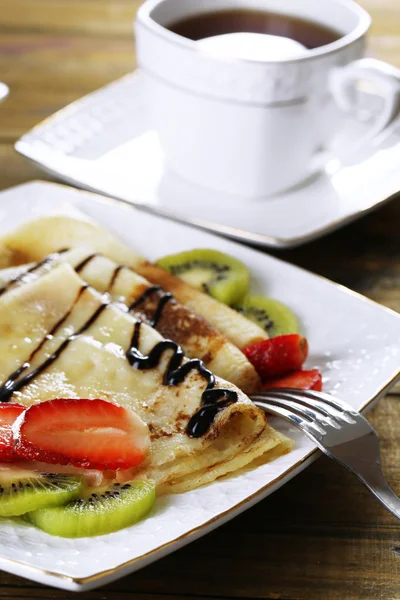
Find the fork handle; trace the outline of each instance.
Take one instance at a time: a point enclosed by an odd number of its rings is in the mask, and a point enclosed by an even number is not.
[[[368,465],[368,468],[360,470],[357,472],[354,471],[347,465],[342,464],[354,474],[373,494],[394,516],[400,519],[400,499],[388,484],[383,474],[381,466],[379,462],[375,462],[372,464]]]

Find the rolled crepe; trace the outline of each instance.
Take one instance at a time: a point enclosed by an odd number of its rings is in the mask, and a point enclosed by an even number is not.
[[[180,376],[177,368],[171,373],[171,359],[178,350],[154,329],[118,307],[85,283],[68,263],[63,263],[38,277],[20,284],[15,282],[2,288],[0,299],[0,400],[17,402],[27,405],[56,398],[100,398],[118,403],[136,412],[148,426],[151,438],[151,449],[148,457],[142,465],[128,473],[133,478],[150,478],[155,481],[159,493],[183,491],[197,487],[252,463],[258,457],[273,458],[290,450],[292,442],[269,427],[263,413],[234,385],[217,377],[210,389],[210,377],[185,358],[180,359],[185,377]],[[212,410],[196,434],[190,424],[202,418],[198,410],[205,406],[205,390],[214,389],[214,403],[220,402],[218,410]],[[137,364],[148,359],[161,348],[157,360],[143,368]]]
[[[0,287],[5,285],[9,279],[18,275],[18,280],[12,285],[20,285],[41,276],[61,262],[70,263],[85,281],[101,293],[107,293],[114,302],[118,302],[123,307],[151,323],[165,338],[172,339],[180,345],[189,358],[199,358],[216,374],[240,387],[245,393],[250,394],[258,390],[260,386],[260,380],[254,368],[242,352],[223,335],[202,318],[130,269],[94,252],[89,247],[79,247],[67,252],[53,253],[40,262],[21,266],[20,270],[8,270],[0,272],[0,277],[3,281]],[[28,245],[26,253],[30,252]]]
[[[266,332],[257,325],[229,307],[189,285],[157,265],[151,263],[111,234],[92,221],[64,216],[49,216],[32,221],[5,236],[0,242],[3,250],[0,257],[0,265],[7,266],[41,260],[47,255],[60,249],[86,245],[117,263],[128,266],[153,284],[160,285],[164,290],[172,292],[177,301],[205,319],[240,349],[251,343],[268,338]]]

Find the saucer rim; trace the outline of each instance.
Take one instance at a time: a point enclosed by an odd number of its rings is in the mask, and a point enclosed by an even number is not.
[[[395,186],[389,193],[377,200],[372,200],[370,204],[351,213],[333,220],[321,227],[313,229],[301,235],[296,236],[268,235],[185,215],[176,214],[170,211],[111,194],[98,187],[82,182],[61,165],[50,166],[42,156],[38,157],[34,147],[29,138],[47,127],[52,127],[67,117],[86,109],[85,105],[95,104],[95,98],[97,94],[112,94],[112,89],[127,82],[135,82],[140,77],[141,73],[139,69],[135,70],[81,97],[57,111],[38,123],[19,138],[14,145],[15,151],[41,170],[56,178],[61,182],[65,182],[78,188],[106,196],[132,206],[147,213],[163,217],[167,219],[221,235],[230,239],[262,248],[287,249],[295,248],[318,239],[376,210],[397,197],[400,193],[400,186]],[[63,154],[64,159],[69,155]]]
[[[116,196],[96,187],[83,183],[71,176],[62,173],[47,166],[29,155],[27,146],[22,138],[15,143],[15,150],[32,164],[43,171],[76,188],[104,196],[122,204],[130,206],[152,215],[159,216],[172,221],[192,226],[202,230],[221,235],[230,239],[240,242],[253,245],[260,248],[293,249],[321,238],[378,209],[398,197],[400,193],[400,188],[394,191],[387,196],[354,213],[333,221],[326,225],[304,235],[284,238],[279,236],[270,236],[238,228],[188,216],[181,216],[168,211]]]

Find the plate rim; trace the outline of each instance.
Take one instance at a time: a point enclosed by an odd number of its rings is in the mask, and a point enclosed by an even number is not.
[[[0,561],[23,569],[27,569],[39,575],[63,581],[76,586],[75,590],[81,591],[96,587],[96,585],[88,587],[90,584],[98,582],[110,576],[112,581],[118,573],[141,561],[145,563],[142,568],[155,561],[150,559],[155,555],[166,550],[164,557],[174,551],[173,547],[178,545],[177,550],[204,535],[208,533],[213,524],[221,520],[228,521],[235,517],[235,513],[239,514],[246,509],[246,504],[255,504],[259,496],[263,495],[270,487],[274,487],[278,484],[285,485],[284,481],[289,475],[289,480],[301,472],[322,454],[318,448],[314,448],[304,457],[279,476],[234,506],[222,512],[200,525],[193,528],[176,538],[142,555],[127,561],[115,567],[108,569],[83,577],[74,577],[57,572],[37,567],[5,557],[0,557]],[[383,397],[400,379],[400,367],[398,372],[386,383],[382,387],[376,394],[363,405],[359,412],[365,412]]]
[[[60,179],[81,189],[92,192],[133,205],[136,209],[180,223],[186,224],[242,242],[254,244],[260,247],[280,249],[291,249],[320,238],[379,208],[394,199],[400,192],[400,186],[393,190],[386,196],[353,213],[333,221],[304,235],[289,237],[271,236],[249,231],[236,227],[219,224],[205,219],[176,214],[171,211],[144,204],[110,194],[99,188],[80,181],[68,173],[61,167],[57,170],[48,165],[46,161],[42,162],[34,156],[31,150],[31,145],[26,140],[31,134],[63,118],[65,114],[77,112],[85,104],[89,104],[89,99],[98,93],[103,92],[125,81],[133,80],[140,77],[140,70],[136,69],[124,75],[93,91],[86,94],[42,120],[20,137],[14,144],[15,151],[40,169]]]
[[[202,524],[192,528],[175,538],[143,554],[111,568],[82,577],[76,577],[30,565],[20,561],[0,556],[0,562],[16,567],[20,576],[30,576],[20,574],[22,570],[27,570],[46,578],[50,577],[69,584],[68,589],[78,591],[94,588],[101,580],[109,578],[110,581],[118,577],[118,573],[139,562],[144,562],[143,567],[153,562],[152,558],[156,559],[156,555],[160,553],[164,556],[183,546],[206,534],[213,529],[213,525],[221,521],[226,522],[244,510],[248,504],[251,506],[261,499],[270,488],[280,487],[286,483],[286,479],[290,479],[302,471],[312,462],[322,454],[318,449],[314,448],[303,457],[285,471],[267,483],[258,490],[233,506],[214,516]],[[2,193],[33,185],[70,189],[74,192],[90,197],[91,201],[106,204],[115,205],[134,211],[138,209],[130,202],[89,191],[70,187],[58,182],[43,181],[35,179],[0,191],[0,203]],[[359,300],[373,305],[396,318],[400,318],[397,312],[363,295],[329,279],[321,275],[313,273],[302,267],[295,265],[295,268],[329,283],[348,295],[355,297]],[[400,380],[400,364],[395,374],[388,380],[384,382],[372,398],[368,399],[359,410],[364,413],[371,408],[377,402]],[[192,227],[191,223],[182,223],[187,227]],[[250,248],[255,252],[261,253],[259,249]],[[4,569],[11,573],[16,572],[8,569]]]

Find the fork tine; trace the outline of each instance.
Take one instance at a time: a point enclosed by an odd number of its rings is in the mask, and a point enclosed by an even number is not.
[[[393,515],[400,519],[400,499],[390,487],[386,481],[380,465],[379,441],[376,432],[367,420],[361,415],[345,404],[325,394],[285,388],[266,391],[250,396],[256,405],[265,410],[283,417],[301,429],[327,456],[336,460],[355,475]],[[349,423],[344,423],[335,430],[330,423],[326,423],[327,431],[323,432],[325,413],[329,413],[329,419],[332,423],[331,411],[337,411],[342,420],[354,417]],[[314,409],[316,413],[311,410],[305,398],[312,400],[316,405]],[[310,421],[314,415],[318,420]]]
[[[314,431],[312,421],[307,421],[292,411],[285,408],[275,403],[270,403],[264,399],[263,401],[254,401],[254,404],[259,407],[259,408],[272,414],[283,418],[302,430],[306,435],[324,451],[320,444],[320,440],[323,434],[316,427]]]
[[[280,416],[288,420],[296,425],[300,425],[303,426],[304,422],[307,422],[303,418],[291,411],[281,406],[274,402],[269,403],[265,398],[261,401],[254,400],[254,404],[263,410],[266,410],[270,412],[275,415]]]
[[[299,395],[285,390],[279,389],[274,392],[271,389],[272,396],[269,391],[270,397],[277,397],[286,399],[293,400],[303,405],[308,408],[315,409],[319,410],[325,417],[330,417],[332,416],[321,402],[317,401],[312,403],[306,399]]]
[[[357,414],[357,412],[340,400],[333,396],[324,392],[317,392],[313,390],[297,390],[289,388],[279,388],[271,389],[266,391],[270,392],[282,391],[284,392],[297,393],[310,399],[324,402],[334,408],[340,412],[344,412],[352,414]]]
[[[294,401],[283,398],[269,397],[258,398],[256,393],[252,398],[256,405],[261,408],[269,410],[271,406],[275,407],[276,406],[284,409],[302,420],[302,425],[305,430],[306,426],[310,432],[314,434],[325,435],[326,433],[324,426],[329,426],[329,424],[322,419],[313,411],[298,404]],[[290,419],[294,422],[299,422],[292,419]]]
[[[354,423],[355,421],[350,415],[348,411],[339,410],[336,406],[332,406],[333,403],[328,403],[315,396],[313,396],[311,400],[311,395],[302,393],[305,390],[289,390],[289,388],[278,388],[280,389],[266,390],[268,397],[275,398],[285,398],[289,400],[293,400],[307,407],[318,411],[331,422],[332,426],[338,428],[344,423]]]
[[[328,411],[321,402],[312,403],[303,398],[299,395],[280,389],[278,389],[265,392],[267,401],[271,401],[271,399],[277,399],[287,401],[292,403],[292,406],[298,405],[298,408],[304,407],[308,415],[312,418],[314,422],[317,421],[321,422],[321,414],[323,423],[327,426],[329,425],[339,430],[341,426],[340,420],[337,419],[335,415]],[[252,398],[261,397],[263,393],[259,395],[253,395]]]

